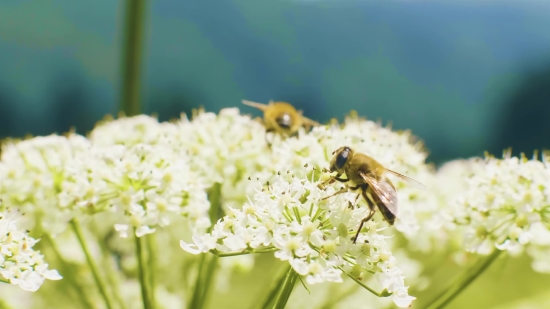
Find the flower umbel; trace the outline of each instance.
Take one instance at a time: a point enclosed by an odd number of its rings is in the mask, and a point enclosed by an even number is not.
[[[357,244],[353,244],[351,237],[360,222],[368,213],[367,208],[355,206],[355,194],[348,193],[331,200],[321,200],[332,188],[323,191],[317,187],[317,182],[284,173],[273,178],[272,183],[265,185],[257,183],[255,196],[240,209],[230,208],[226,216],[216,223],[211,233],[201,236],[194,236],[192,244],[181,241],[181,247],[188,252],[196,254],[210,251],[221,256],[268,252],[273,252],[278,259],[288,262],[298,274],[305,277],[307,283],[312,284],[323,282],[342,282],[342,274],[346,274],[361,284],[367,273],[375,274],[383,289],[388,292],[385,296],[391,295],[398,306],[407,307],[415,298],[408,295],[408,288],[404,284],[404,277],[399,269],[386,241],[387,236],[380,233],[377,222],[371,220],[359,235]]]
[[[503,159],[499,159],[489,156],[484,159],[471,160],[467,163],[471,173],[464,183],[464,191],[456,196],[451,203],[449,219],[453,218],[455,224],[464,235],[464,245],[467,251],[483,254],[488,254],[496,249],[506,251],[513,255],[517,255],[525,250],[534,258],[533,269],[542,272],[550,272],[550,264],[541,252],[550,252],[550,166],[546,160],[541,161],[536,158],[530,160],[525,157],[513,157],[506,153]]]
[[[39,241],[27,235],[27,233],[18,229],[16,224],[20,217],[19,212],[8,211],[0,212],[0,275],[4,281],[19,286],[21,289],[33,292],[38,290],[46,279],[53,280],[63,279],[56,270],[47,269],[49,264],[45,263],[43,255],[39,251],[35,251],[31,248]]]
[[[2,161],[0,165],[0,194],[6,205],[17,207],[21,210],[40,219],[40,224],[51,234],[55,234],[65,229],[68,221],[89,205],[86,200],[90,188],[94,188],[89,180],[85,162],[92,161],[91,149],[92,145],[85,137],[75,134],[70,134],[66,136],[53,135],[41,137],[36,137],[23,141],[4,144],[2,148]]]
[[[94,163],[95,176],[104,182],[103,189],[98,192],[101,202],[110,206],[113,211],[122,215],[122,222],[114,227],[120,232],[122,237],[126,237],[129,226],[136,228],[136,236],[140,237],[154,232],[156,226],[163,227],[169,225],[174,216],[185,216],[190,219],[190,224],[193,229],[203,230],[211,225],[208,216],[209,203],[204,188],[195,178],[189,167],[188,159],[182,154],[176,154],[169,148],[159,145],[137,144],[132,146],[116,145],[98,149],[96,155],[98,160]]]

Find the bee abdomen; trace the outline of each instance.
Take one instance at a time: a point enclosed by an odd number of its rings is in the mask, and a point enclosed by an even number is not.
[[[395,221],[396,217],[387,207],[378,207],[383,216],[387,222],[391,225],[393,225]]]

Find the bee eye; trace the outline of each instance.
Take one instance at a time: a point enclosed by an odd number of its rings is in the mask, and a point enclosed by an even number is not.
[[[347,150],[343,150],[337,155],[336,162],[336,167],[339,169],[343,168],[347,161],[349,156],[349,151]]]

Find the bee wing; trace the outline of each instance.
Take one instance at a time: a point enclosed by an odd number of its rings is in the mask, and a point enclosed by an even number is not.
[[[388,209],[393,214],[397,216],[398,210],[398,204],[397,193],[393,186],[386,180],[383,179],[379,181],[368,174],[359,171],[359,174],[368,184],[380,200]]]
[[[427,189],[426,186],[419,182],[411,178],[404,175],[388,169],[386,169],[386,171],[395,176],[399,178],[408,184],[417,188],[420,189],[426,190]]]
[[[262,111],[265,111],[267,109],[268,105],[269,104],[264,104],[250,101],[246,100],[242,100],[242,103],[249,106],[254,107]]]

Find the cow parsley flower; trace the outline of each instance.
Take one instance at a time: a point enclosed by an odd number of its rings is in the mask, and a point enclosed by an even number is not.
[[[546,160],[540,161],[535,158],[530,160],[525,157],[512,157],[507,153],[502,160],[489,156],[482,160],[478,160],[472,166],[473,172],[465,181],[465,188],[451,203],[451,213],[449,217],[463,233],[464,239],[464,245],[467,251],[482,254],[488,254],[496,249],[506,251],[512,255],[522,253],[525,249],[534,259],[533,266],[535,270],[548,272],[548,268],[541,265],[548,265],[547,255],[540,252],[549,252],[550,247],[550,166]]]
[[[391,294],[395,304],[401,307],[408,307],[415,298],[408,295],[408,288],[386,241],[387,236],[382,234],[377,222],[372,220],[366,223],[364,229],[360,234],[356,245],[352,241],[352,237],[360,222],[367,214],[368,210],[364,207],[355,207],[355,194],[345,194],[326,200],[321,199],[334,191],[332,187],[322,190],[317,187],[318,183],[304,178],[299,178],[283,172],[265,187],[257,183],[255,196],[240,209],[229,208],[227,215],[217,222],[211,233],[193,236],[193,244],[182,241],[180,245],[185,251],[196,254],[210,251],[220,255],[228,255],[265,252],[274,252],[275,257],[283,261],[287,261],[297,273],[305,278],[307,283],[312,284],[324,282],[342,282],[342,273],[360,281],[369,273],[374,274],[384,290]]]
[[[47,269],[49,264],[45,263],[43,255],[38,251],[34,251],[33,247],[38,241],[27,235],[27,233],[18,229],[17,224],[20,217],[19,213],[11,211],[0,212],[0,271],[1,281],[7,282],[19,286],[21,289],[33,292],[38,290],[45,280],[60,280],[62,278],[56,270]]]
[[[245,194],[248,184],[246,177],[256,175],[267,168],[269,160],[269,150],[266,143],[265,128],[258,122],[245,115],[241,115],[238,108],[227,108],[220,110],[219,114],[201,111],[196,112],[191,120],[184,118],[175,124],[177,128],[169,136],[167,140],[176,151],[189,154],[191,168],[196,171],[206,184],[212,185],[216,183],[222,184],[222,197],[225,203],[229,201],[245,201]]]
[[[203,185],[195,179],[195,174],[190,171],[188,159],[182,154],[176,154],[171,149],[161,145],[136,144],[131,146],[118,145],[96,149],[97,160],[93,162],[94,177],[102,180],[104,184],[98,192],[100,203],[115,212],[123,215],[122,222],[114,226],[122,237],[126,237],[131,227],[136,229],[135,233],[138,237],[155,232],[155,226],[163,227],[169,225],[174,216],[186,216],[190,221],[190,226],[201,231],[211,225],[208,215],[208,211],[210,206]]]
[[[4,144],[2,150],[2,160],[0,164],[0,176],[2,180],[0,184],[0,195],[7,205],[15,206],[27,213],[36,215],[43,227],[48,229],[52,234],[59,232],[64,229],[68,221],[87,205],[80,199],[89,194],[88,190],[91,188],[84,162],[89,162],[91,158],[91,145],[87,139],[82,136],[74,134],[66,136],[53,135],[42,137],[36,137],[23,141]]]
[[[156,144],[162,141],[171,124],[169,123],[160,124],[156,118],[148,115],[138,115],[131,117],[121,117],[115,120],[109,119],[99,122],[91,132],[89,137],[92,143],[98,146],[108,146],[120,144],[130,146],[141,143],[146,144]]]

